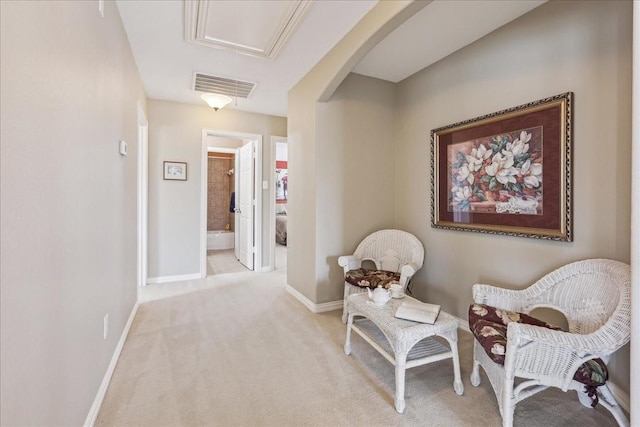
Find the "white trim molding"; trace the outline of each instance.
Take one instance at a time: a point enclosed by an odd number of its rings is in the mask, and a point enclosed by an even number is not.
[[[285,286],[285,290],[298,300],[313,313],[320,313],[342,309],[343,305],[343,300],[335,301],[324,303],[318,304],[314,303],[294,288],[287,284]]]
[[[90,410],[84,423],[84,427],[92,427],[95,423],[111,379],[125,343],[127,337],[138,309],[139,305],[135,303],[112,356],[106,372]]]
[[[181,275],[169,276],[151,277],[147,279],[147,284],[154,284],[172,282],[176,282],[192,280],[198,280],[202,278],[200,273],[192,273],[194,274]]]
[[[184,1],[184,26],[185,32],[184,37],[187,42],[218,49],[223,49],[236,53],[261,58],[274,59],[293,34],[298,26],[303,20],[312,3],[308,0],[290,0],[285,4],[286,8],[278,19],[273,20],[271,28],[262,28],[260,41],[251,46],[240,43],[235,39],[238,35],[226,34],[215,37],[209,35],[215,27],[215,22],[208,21],[209,8],[216,8],[216,12],[220,10],[221,5],[203,0]],[[242,19],[250,24],[255,23],[251,16],[243,15]]]
[[[268,173],[269,179],[268,202],[269,224],[275,224],[276,218],[276,170],[275,166],[277,161],[276,156],[276,148],[278,143],[287,143],[288,141],[286,137],[276,136],[271,136],[270,140],[269,159],[269,168]],[[269,251],[268,268],[262,271],[272,271],[276,269],[275,260],[275,247],[276,249],[275,227],[270,227],[269,231],[268,242]]]

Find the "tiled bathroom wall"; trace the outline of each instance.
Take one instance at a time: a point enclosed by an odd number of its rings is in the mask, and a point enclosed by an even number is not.
[[[230,230],[234,230],[234,214],[230,212],[230,204],[234,183],[234,175],[228,173],[234,166],[234,160],[231,158],[216,158],[208,157],[208,194],[207,227],[208,230],[225,230],[228,224]]]

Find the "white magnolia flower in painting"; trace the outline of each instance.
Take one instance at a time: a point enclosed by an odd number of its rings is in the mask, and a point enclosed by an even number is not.
[[[490,165],[486,166],[485,170],[488,175],[496,178],[501,184],[516,183],[516,178],[518,171],[513,167],[514,163],[513,156],[508,153],[503,156],[504,152],[503,150],[503,154],[499,153],[495,154]]]
[[[495,343],[491,348],[491,353],[497,355],[505,355],[505,347],[501,344]]]
[[[460,168],[458,172],[457,180],[461,182],[467,181],[470,184],[472,184],[474,180],[474,177],[471,170],[470,169],[468,164],[463,164]]]
[[[478,147],[472,149],[471,154],[466,156],[468,163],[468,167],[471,172],[475,172],[479,171],[482,167],[484,161],[490,157],[492,153],[491,149],[487,150],[485,146],[482,144]]]
[[[466,201],[472,196],[472,192],[470,187],[469,186],[466,186],[462,187],[454,187],[452,190],[454,202],[455,204],[459,204],[462,202]]]
[[[520,174],[523,178],[523,181],[526,187],[531,188],[535,188],[539,187],[542,181],[542,164],[536,163],[532,163],[530,158],[521,166]]]
[[[472,308],[472,311],[477,315],[483,317],[487,315],[488,311],[484,306],[478,304],[474,304]]]
[[[520,154],[527,153],[529,149],[529,142],[532,136],[532,134],[525,131],[521,131],[519,138],[517,138],[511,143],[507,143],[505,150],[503,150],[503,153],[506,154],[506,152],[511,153],[511,155],[516,156]]]

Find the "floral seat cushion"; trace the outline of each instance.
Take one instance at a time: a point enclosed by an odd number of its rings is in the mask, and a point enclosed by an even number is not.
[[[496,363],[504,366],[507,338],[507,325],[511,322],[516,322],[534,325],[556,330],[561,330],[561,328],[554,326],[523,313],[512,312],[495,308],[487,305],[477,304],[472,304],[469,309],[469,324],[471,331],[489,357]],[[598,401],[595,391],[598,386],[605,384],[608,378],[608,372],[606,366],[602,360],[598,358],[587,361],[579,367],[574,375],[573,379],[585,385],[588,395],[594,399],[593,407]]]
[[[390,284],[399,283],[400,273],[398,273],[382,270],[372,270],[361,268],[348,271],[345,277],[345,281],[355,286],[367,288],[375,288],[379,285],[385,288],[389,288]]]

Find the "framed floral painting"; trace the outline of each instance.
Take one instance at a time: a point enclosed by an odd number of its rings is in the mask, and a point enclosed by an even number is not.
[[[431,130],[432,180],[431,184],[432,206],[432,227],[439,228],[563,241],[572,241],[572,191],[571,166],[573,93],[569,92],[437,129]]]

